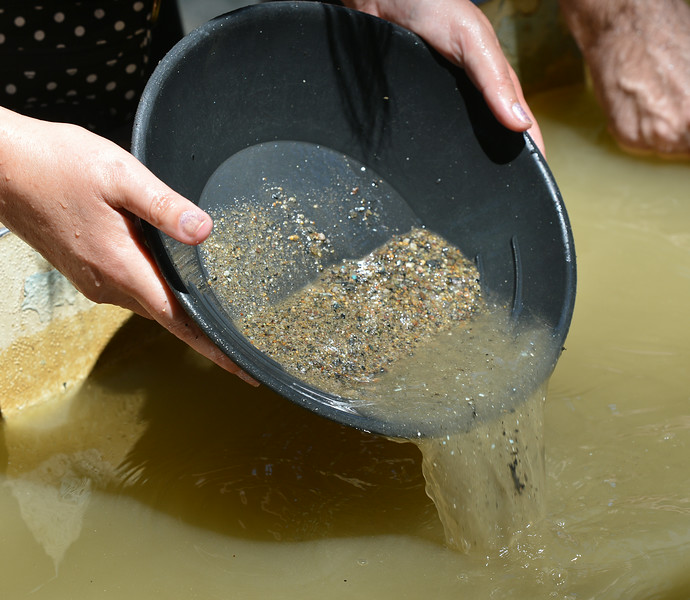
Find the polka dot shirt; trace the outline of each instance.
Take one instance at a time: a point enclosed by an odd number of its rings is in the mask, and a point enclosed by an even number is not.
[[[15,111],[44,119],[76,123],[103,134],[131,121],[147,77],[152,25],[159,0],[3,0],[0,4],[0,104]]]

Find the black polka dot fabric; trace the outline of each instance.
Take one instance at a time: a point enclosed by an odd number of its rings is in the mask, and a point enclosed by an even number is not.
[[[15,111],[45,119],[73,122],[103,134],[131,121],[148,74],[152,26],[156,16],[158,0],[92,0],[76,1],[54,0],[1,0],[0,5],[0,104]]]

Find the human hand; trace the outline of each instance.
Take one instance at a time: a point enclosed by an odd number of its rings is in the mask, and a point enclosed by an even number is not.
[[[505,57],[493,28],[484,13],[468,0],[345,0],[348,6],[394,22],[418,34],[447,59],[465,69],[466,73],[483,95],[492,112],[503,125],[514,131],[528,131],[537,145],[544,153],[544,143],[539,127],[526,102],[517,76]]]
[[[561,10],[588,64],[595,93],[607,116],[609,130],[622,148],[635,153],[655,153],[666,158],[690,158],[690,6],[683,0],[663,0],[652,2],[637,0],[561,0]]]
[[[129,153],[115,144],[74,125],[39,121],[0,108],[0,221],[37,250],[60,271],[88,298],[98,303],[115,304],[157,321],[176,336],[223,368],[251,383],[256,383],[220,351],[193,323],[175,299],[141,240],[135,217],[141,217],[178,241],[189,244],[200,244],[209,234],[213,225],[210,216],[165,185]]]

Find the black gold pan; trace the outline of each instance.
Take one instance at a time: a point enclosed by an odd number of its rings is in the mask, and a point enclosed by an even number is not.
[[[252,6],[215,18],[182,39],[157,67],[141,99],[133,134],[132,152],[165,183],[215,215],[243,203],[271,203],[277,189],[309,207],[319,205],[319,213],[308,218],[342,223],[332,234],[334,249],[330,262],[359,257],[385,242],[388,236],[419,225],[444,236],[478,264],[483,292],[495,302],[509,305],[514,322],[535,317],[548,327],[554,344],[539,357],[534,379],[535,387],[552,373],[567,334],[573,310],[576,284],[575,251],[566,209],[547,164],[529,136],[507,130],[497,122],[463,71],[440,57],[416,35],[386,21],[340,7],[310,2],[279,2]],[[453,424],[443,410],[422,419],[385,418],[363,411],[351,399],[323,391],[293,376],[250,343],[237,329],[232,313],[214,291],[201,250],[176,242],[144,223],[146,239],[164,275],[182,305],[207,334],[235,362],[262,383],[295,402],[326,417],[368,431],[394,437],[427,436],[469,424]],[[376,209],[379,226],[359,227],[348,218],[353,189],[361,192]],[[316,277],[316,273],[285,268],[286,293]],[[252,282],[239,282],[249,298]]]

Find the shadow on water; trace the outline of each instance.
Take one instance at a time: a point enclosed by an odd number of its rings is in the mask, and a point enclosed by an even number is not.
[[[442,541],[435,509],[425,494],[419,452],[414,445],[396,443],[328,421],[285,400],[264,387],[253,388],[202,359],[154,324],[135,318],[128,322],[105,350],[84,389],[98,387],[107,397],[120,398],[139,395],[142,400],[138,418],[144,430],[118,465],[119,480],[105,486],[107,491],[125,494],[191,524],[224,534],[262,540],[301,540],[325,537],[412,533]],[[91,403],[93,394],[82,392],[77,403]],[[101,427],[105,434],[110,423],[102,422]]]

